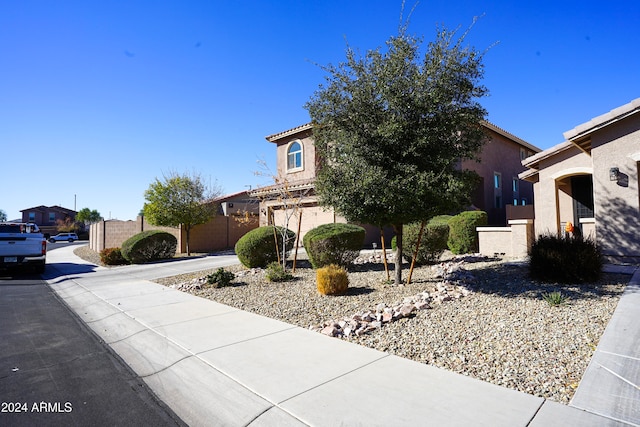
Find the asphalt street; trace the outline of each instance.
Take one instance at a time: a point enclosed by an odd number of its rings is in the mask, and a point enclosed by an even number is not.
[[[185,425],[166,405],[156,398],[142,380],[89,329],[77,317],[56,295],[38,275],[27,272],[20,274],[0,270],[0,426],[88,426],[148,425],[159,426]]]

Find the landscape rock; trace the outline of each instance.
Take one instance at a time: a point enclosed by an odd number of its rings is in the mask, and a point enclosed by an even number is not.
[[[377,329],[385,325],[410,316],[417,310],[431,309],[431,304],[440,304],[459,299],[472,293],[469,287],[473,285],[474,276],[463,268],[464,262],[477,262],[478,256],[465,256],[457,257],[452,261],[441,263],[433,267],[436,276],[444,280],[437,283],[432,291],[426,290],[412,296],[404,297],[400,303],[390,306],[385,303],[378,303],[375,308],[357,313],[343,319],[336,323],[332,320],[316,326],[310,325],[310,329],[332,337],[346,338],[352,335],[360,336]]]

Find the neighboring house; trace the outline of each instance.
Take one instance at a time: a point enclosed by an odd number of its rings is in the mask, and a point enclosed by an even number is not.
[[[249,196],[247,190],[223,196],[214,199],[214,202],[219,204],[218,215],[229,216],[235,215],[250,216],[257,215],[259,210],[259,201],[256,199]]]
[[[276,144],[277,170],[276,184],[250,191],[250,196],[261,198],[260,211],[260,225],[274,224],[281,225],[285,224],[285,217],[290,216],[288,228],[297,231],[299,217],[288,214],[283,207],[283,198],[293,199],[301,207],[302,215],[300,230],[302,236],[309,230],[321,224],[347,221],[332,210],[319,206],[314,191],[314,183],[319,162],[315,150],[311,123],[265,137],[268,141]],[[533,187],[531,183],[520,180],[517,175],[525,169],[521,163],[524,158],[540,151],[540,149],[488,122],[483,122],[487,135],[487,140],[480,154],[481,162],[469,161],[460,162],[459,167],[478,172],[482,182],[473,196],[473,203],[475,208],[487,211],[490,223],[496,225],[505,225],[508,205],[526,206],[525,212],[519,215],[532,216]],[[365,244],[380,243],[379,229],[368,226]]]
[[[36,224],[40,227],[52,226],[56,226],[58,220],[64,221],[69,218],[73,222],[77,213],[76,211],[57,206],[45,206],[41,205],[41,206],[34,207],[22,210],[22,222],[31,222]]]
[[[508,219],[533,218],[533,185],[529,182],[521,180],[518,175],[525,170],[522,164],[522,160],[541,151],[538,147],[534,146],[488,121],[482,123],[488,136],[479,154],[480,162],[469,160],[461,162],[461,169],[475,171],[480,177],[481,183],[472,196],[473,206],[488,213],[489,225],[506,225]]]
[[[520,174],[520,178],[533,183],[535,196],[535,234],[563,233],[567,222],[571,222],[582,234],[594,236],[604,255],[613,260],[640,262],[640,188],[639,181],[640,155],[640,97],[631,102],[595,118],[564,133],[566,141],[526,159],[522,164],[530,169]]]

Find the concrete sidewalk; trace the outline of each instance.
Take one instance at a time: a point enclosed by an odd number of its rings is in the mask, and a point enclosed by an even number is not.
[[[153,283],[149,279],[235,263],[234,257],[183,261],[141,266],[131,266],[108,269],[88,264],[72,254],[73,247],[49,252],[46,280],[65,302],[103,339],[112,347],[168,406],[189,425],[278,426],[436,425],[451,426],[624,426],[640,424],[637,412],[640,401],[631,391],[617,404],[628,409],[621,415],[593,409],[588,405],[567,406],[329,337],[275,320],[246,312]],[[607,328],[606,334],[636,352],[639,326],[632,322],[640,312],[640,303],[633,301],[612,324],[634,329],[620,334],[615,327]],[[631,383],[638,384],[638,355],[628,357]],[[593,388],[585,394],[587,400],[599,391]]]

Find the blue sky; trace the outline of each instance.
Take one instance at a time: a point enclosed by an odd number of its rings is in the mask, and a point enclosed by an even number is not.
[[[318,66],[343,61],[346,43],[364,53],[381,45],[397,31],[402,1],[355,0],[207,1],[0,1],[0,145],[5,155],[0,157],[0,208],[12,219],[19,218],[21,209],[42,205],[97,209],[105,218],[134,219],[144,204],[144,192],[155,178],[172,171],[198,173],[230,194],[270,182],[255,174],[262,158],[275,171],[275,148],[264,137],[310,121],[304,106],[325,76]],[[480,51],[492,47],[485,55],[485,83],[491,94],[482,100],[491,122],[543,149],[564,141],[561,133],[640,96],[640,2],[550,1],[421,1],[413,12],[409,32],[424,37],[425,43],[433,39],[437,25],[465,30],[476,16],[483,15],[466,40]]]

